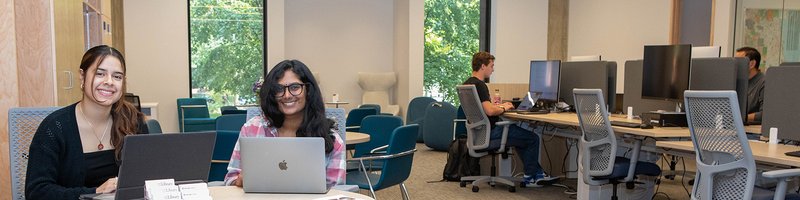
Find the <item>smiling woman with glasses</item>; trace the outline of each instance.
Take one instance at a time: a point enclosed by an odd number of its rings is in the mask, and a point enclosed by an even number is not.
[[[252,118],[245,123],[240,132],[240,137],[320,137],[324,139],[327,166],[326,171],[326,180],[328,188],[339,183],[344,183],[345,163],[343,159],[344,144],[338,134],[338,127],[333,120],[326,118],[324,105],[320,89],[315,78],[305,64],[297,60],[286,60],[279,63],[265,76],[259,95],[260,107],[264,114]],[[242,186],[241,174],[246,174],[241,171],[240,165],[241,159],[238,141],[233,151],[225,179],[225,185],[231,185]]]

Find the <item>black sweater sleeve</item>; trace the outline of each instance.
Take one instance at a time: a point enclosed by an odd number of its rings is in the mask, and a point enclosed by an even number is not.
[[[82,159],[73,153],[67,153],[67,147],[64,135],[70,126],[67,124],[69,120],[52,119],[49,116],[38,128],[33,138],[30,146],[26,180],[26,187],[25,191],[27,199],[77,199],[82,194],[95,193],[96,188],[88,188],[83,186],[82,182],[85,178],[76,176],[82,173],[75,171],[85,166],[66,165],[71,162],[66,159]]]

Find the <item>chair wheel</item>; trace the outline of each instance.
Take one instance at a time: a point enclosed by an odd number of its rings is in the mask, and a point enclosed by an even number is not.
[[[467,183],[465,181],[461,181],[459,184],[459,186],[463,188],[464,187],[466,187]]]
[[[472,192],[478,192],[479,191],[479,187],[477,186],[473,186],[472,188]]]
[[[494,182],[490,182],[489,185],[494,188],[496,185],[496,183]]]
[[[516,192],[516,187],[512,186],[511,185],[508,189],[509,192],[514,193]]]
[[[626,184],[626,188],[630,190],[630,189],[634,189],[635,187],[635,183],[633,182],[627,182]]]

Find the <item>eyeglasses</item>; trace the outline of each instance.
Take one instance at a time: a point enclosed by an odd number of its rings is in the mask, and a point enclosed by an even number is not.
[[[284,85],[278,84],[276,88],[276,91],[275,96],[277,97],[281,97],[285,96],[287,88],[292,97],[293,96],[297,96],[303,93],[304,86],[309,84],[307,83],[292,83],[288,85]]]

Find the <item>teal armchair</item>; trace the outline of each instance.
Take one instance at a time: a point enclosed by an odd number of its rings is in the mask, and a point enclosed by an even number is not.
[[[204,98],[177,98],[177,104],[180,132],[189,132],[206,131],[215,130],[215,119],[210,117],[209,110],[207,104],[207,100]]]

